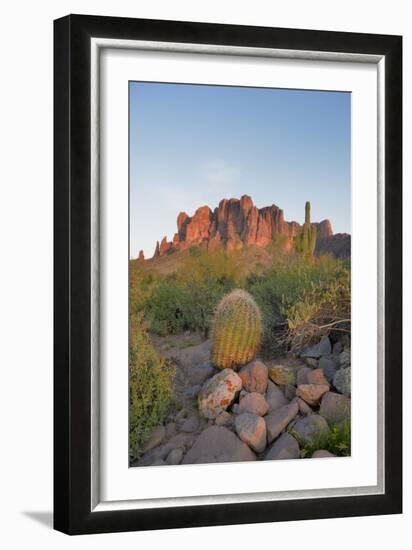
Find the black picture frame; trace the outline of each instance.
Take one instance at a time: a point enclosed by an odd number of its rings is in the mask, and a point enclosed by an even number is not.
[[[54,528],[65,533],[77,534],[268,522],[402,513],[402,159],[402,37],[395,36],[213,24],[76,15],[70,15],[54,21],[54,332]],[[90,337],[91,305],[91,191],[90,187],[91,155],[90,138],[91,122],[90,37],[113,38],[296,50],[373,54],[385,57],[385,132],[384,139],[385,161],[385,358],[385,489],[383,494],[194,506],[93,512],[91,508],[91,345]]]

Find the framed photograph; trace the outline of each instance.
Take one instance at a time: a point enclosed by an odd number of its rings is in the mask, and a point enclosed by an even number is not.
[[[54,508],[55,528],[69,534],[91,533],[402,513],[402,282],[402,38],[396,36],[72,15],[54,21],[55,103],[55,331]]]

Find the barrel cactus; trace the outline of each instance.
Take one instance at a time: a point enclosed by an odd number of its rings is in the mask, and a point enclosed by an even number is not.
[[[258,306],[250,294],[240,289],[236,289],[222,298],[216,310],[212,326],[212,361],[220,369],[231,368],[245,364],[254,358],[260,345],[262,334],[262,323],[261,314]]]
[[[310,211],[311,207],[310,202],[306,202],[305,207],[305,222],[300,233],[296,237],[294,242],[296,251],[301,254],[306,258],[310,258],[313,256],[316,244],[316,240],[317,236],[316,226],[311,224],[310,217]]]

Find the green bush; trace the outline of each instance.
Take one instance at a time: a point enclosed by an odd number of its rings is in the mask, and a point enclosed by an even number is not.
[[[301,458],[311,458],[314,452],[318,450],[326,450],[337,456],[351,456],[351,436],[350,423],[346,422],[332,427],[329,433],[320,435],[316,437],[309,443],[305,442],[301,442]],[[292,429],[290,434],[296,437]]]
[[[343,262],[325,256],[310,262],[300,257],[277,265],[265,276],[251,279],[248,289],[255,298],[262,312],[265,331],[264,347],[268,354],[289,350],[296,351],[332,330],[339,331],[350,329],[350,270]]]
[[[187,329],[189,324],[188,319],[188,297],[185,288],[174,278],[170,276],[153,284],[145,302],[143,302],[143,310],[150,329],[154,333],[163,336],[170,334],[175,334]]]
[[[131,324],[130,331],[131,341],[129,359],[129,439],[130,459],[138,458],[141,446],[150,435],[154,427],[163,421],[168,413],[171,403],[171,389],[173,370],[165,361],[158,356],[142,326],[141,319],[134,318]]]

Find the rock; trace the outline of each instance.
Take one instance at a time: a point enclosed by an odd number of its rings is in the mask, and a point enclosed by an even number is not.
[[[197,365],[194,362],[188,370],[191,384],[195,386],[199,385],[201,386],[206,380],[214,375],[217,371],[209,362],[203,362]],[[203,358],[203,352],[209,356],[211,347],[210,341],[206,341],[208,342],[195,347],[198,348],[202,347],[203,349],[197,351]],[[183,350],[190,356],[188,351],[189,349]]]
[[[288,433],[284,433],[276,440],[267,452],[263,460],[295,459],[300,457],[299,445],[295,438]]]
[[[172,450],[167,457],[166,462],[166,464],[171,465],[179,465],[183,457],[183,453],[182,449],[178,448]]]
[[[318,405],[322,395],[329,391],[329,385],[313,384],[303,384],[298,386],[296,393],[296,395],[308,404],[312,406]]]
[[[323,370],[321,368],[317,368],[310,371],[307,376],[308,384],[329,385],[327,379],[325,378]]]
[[[232,407],[232,411],[234,414],[238,414],[239,412],[239,404],[235,403]]]
[[[243,386],[246,391],[251,392],[255,392],[263,394],[265,393],[267,388],[268,382],[268,369],[265,364],[258,360],[256,360],[243,367],[238,373],[242,381]]]
[[[318,345],[319,347],[319,353],[320,357],[323,356],[330,355],[332,350],[330,340],[328,336],[324,335],[321,339]]]
[[[304,401],[298,397],[296,397],[299,408],[299,412],[304,416],[305,416],[312,413],[313,412],[310,406]]]
[[[308,375],[312,370],[311,368],[307,367],[303,367],[297,371],[297,378],[296,382],[298,386],[302,384],[307,384],[309,383],[308,379]]]
[[[334,355],[338,355],[343,351],[343,347],[342,342],[338,341],[333,345],[332,352]]]
[[[292,402],[279,408],[274,412],[267,415],[264,419],[266,423],[267,435],[268,443],[270,443],[280,435],[280,434],[296,416],[298,414],[299,408],[297,401],[292,401]]]
[[[305,363],[311,367],[312,368],[317,368],[318,366],[318,359],[316,359],[312,357],[305,357],[304,359]]]
[[[184,408],[180,410],[176,416],[175,421],[176,419],[176,423],[181,424],[184,422],[188,415],[188,411]]]
[[[192,433],[197,431],[199,427],[200,424],[199,417],[194,415],[186,420],[180,428],[182,432]]]
[[[215,423],[217,425],[230,427],[234,424],[234,420],[233,415],[226,411],[224,411],[216,418]]]
[[[171,243],[164,239],[161,246],[157,243],[154,258],[196,246],[202,245],[210,251],[223,246],[229,251],[253,245],[260,247],[265,247],[282,235],[283,250],[292,250],[294,237],[301,231],[301,225],[296,222],[287,222],[284,218],[283,210],[274,204],[258,209],[253,203],[251,197],[244,195],[239,199],[234,198],[228,199],[224,197],[213,211],[206,205],[199,207],[191,217],[185,212],[180,212],[177,219],[177,230]],[[333,235],[332,227],[329,219],[313,223],[317,230],[317,253],[327,250],[338,256],[341,250],[348,255],[348,239]]]
[[[295,384],[296,382],[297,371],[298,369],[294,367],[279,365],[269,367],[269,376],[271,380],[275,383],[279,385]]]
[[[195,440],[195,436],[191,433],[186,433],[182,432],[171,438],[169,442],[172,446],[172,448],[180,448],[184,450],[186,450],[190,448],[193,444]]]
[[[195,385],[190,387],[184,391],[184,396],[189,399],[193,399],[197,397],[201,390],[202,385]]]
[[[351,395],[351,370],[350,366],[345,368],[342,368],[336,372],[333,380],[333,384],[338,391],[342,394],[349,396]]]
[[[322,450],[317,450],[312,454],[312,458],[326,458],[335,457],[337,456],[333,454],[326,450],[320,449]]]
[[[346,368],[350,366],[351,362],[351,356],[350,351],[347,347],[339,354],[338,358],[339,360],[339,364],[341,368]]]
[[[284,393],[286,398],[290,401],[295,398],[296,394],[296,388],[294,385],[288,384],[287,384],[284,389]]]
[[[326,392],[322,398],[319,414],[325,418],[330,426],[333,426],[350,420],[350,412],[351,404],[350,400],[347,396],[331,392]]]
[[[150,438],[146,441],[142,448],[142,452],[145,453],[158,446],[162,442],[166,435],[166,431],[164,426],[162,425],[158,425],[151,434]]]
[[[155,460],[149,465],[154,466],[158,466],[165,465],[165,462],[161,459],[159,458]]]
[[[259,416],[248,413],[244,413],[237,416],[235,422],[235,429],[240,438],[244,442],[255,451],[260,453],[266,448],[266,425],[264,420]]]
[[[244,399],[242,398],[249,394],[248,393],[246,390],[242,389],[239,394],[239,403],[241,399]]]
[[[154,448],[147,452],[142,456],[138,462],[138,466],[147,466],[152,465],[154,461],[160,459],[164,461],[170,452],[171,451],[176,448],[175,442],[168,442],[160,445]]]
[[[288,404],[288,401],[283,393],[273,382],[269,380],[267,390],[265,397],[269,407],[269,412],[273,412],[282,406]]]
[[[331,347],[331,343],[327,335],[322,337],[319,343],[312,346],[304,349],[301,354],[301,358],[311,358],[318,359],[322,356],[330,355],[332,350]]]
[[[328,382],[331,383],[338,367],[336,360],[336,359],[330,356],[326,356],[328,357],[321,357],[319,361],[319,366],[323,371],[325,377]]]
[[[302,441],[304,443],[313,443],[317,437],[322,436],[328,434],[330,430],[327,421],[321,415],[315,413],[299,419],[296,423],[293,428],[292,434],[297,438],[298,442]]]
[[[165,427],[165,428],[166,433],[165,434],[166,438],[170,438],[174,436],[175,435],[177,431],[177,427],[175,422],[169,422]]]
[[[231,405],[235,398],[237,393],[242,389],[242,382],[239,376],[231,369],[224,369],[218,373],[205,383],[198,397],[198,404],[200,412],[205,418],[214,419],[223,411],[227,409]]]
[[[259,416],[263,416],[269,411],[269,407],[265,399],[262,394],[255,392],[249,393],[240,401],[239,406],[239,414],[246,413],[250,413]]]
[[[257,459],[252,450],[232,432],[223,426],[212,426],[207,428],[201,433],[192,447],[188,452],[183,459],[182,464],[191,464],[214,463],[230,462],[253,461]]]

